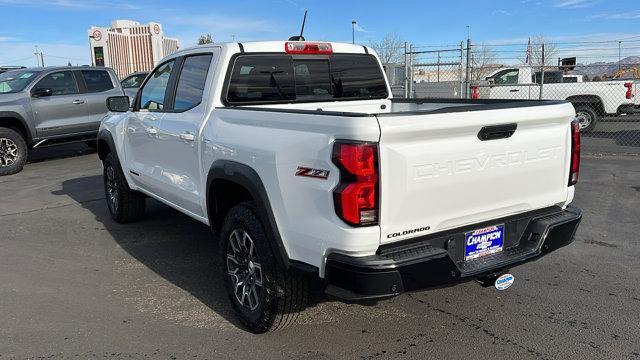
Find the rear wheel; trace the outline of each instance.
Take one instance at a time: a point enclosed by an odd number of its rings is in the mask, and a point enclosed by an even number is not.
[[[130,189],[118,164],[115,160],[113,154],[108,154],[103,162],[104,166],[104,172],[103,176],[104,180],[105,194],[110,214],[115,221],[119,223],[125,223],[137,221],[143,217],[146,205],[146,197],[142,194],[136,191]]]
[[[27,159],[27,145],[22,135],[13,129],[0,127],[0,176],[15,174],[22,170]]]
[[[596,111],[590,106],[586,105],[575,105],[576,116],[575,118],[579,123],[581,132],[589,132],[593,131],[599,118]]]
[[[262,333],[286,327],[294,323],[306,304],[307,298],[307,284],[302,275],[286,271],[279,266],[268,242],[263,225],[257,214],[254,206],[248,203],[242,203],[232,208],[226,216],[221,235],[221,241],[224,272],[224,283],[231,302],[242,323],[253,333]]]

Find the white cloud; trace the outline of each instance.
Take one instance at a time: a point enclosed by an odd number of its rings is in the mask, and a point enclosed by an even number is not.
[[[50,7],[55,7],[73,10],[89,10],[111,8],[109,9],[116,8],[127,10],[135,10],[141,8],[124,1],[111,1],[89,0],[50,0],[45,4]],[[41,6],[43,5],[42,1],[34,0],[0,0],[0,4],[16,6]]]
[[[16,42],[11,41],[2,43],[2,52],[0,52],[0,65],[38,66],[34,53],[36,44],[38,47],[38,51],[44,52],[45,65],[67,65],[69,61],[73,64],[90,64],[90,57],[88,45],[83,46],[74,44],[58,43],[44,43]]]
[[[594,2],[593,0],[556,0],[554,7],[558,8],[575,9],[580,8],[584,8],[592,6]]]
[[[363,28],[363,27],[356,23],[354,27],[356,32],[365,33],[370,33],[374,31],[367,30]]]
[[[594,19],[618,20],[627,20],[640,19],[640,9],[635,11],[624,12],[618,13],[604,13],[595,15],[590,18]]]
[[[282,29],[277,25],[270,21],[263,19],[238,17],[219,15],[181,15],[177,16],[164,16],[162,22],[171,28],[180,30],[177,33],[169,32],[169,36],[176,37],[181,41],[181,47],[195,45],[199,36],[210,32],[215,42],[219,42],[232,41],[232,38],[238,41],[259,40],[281,37]]]
[[[497,9],[499,10],[495,10],[491,13],[494,15],[509,16],[510,16],[513,14],[507,10],[501,9]]]

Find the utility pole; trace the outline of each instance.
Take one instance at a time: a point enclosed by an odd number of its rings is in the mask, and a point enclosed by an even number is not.
[[[38,47],[36,44],[34,54],[36,57],[38,67],[39,66],[43,67],[45,66],[44,62],[43,53],[40,51],[38,51]]]
[[[355,44],[355,33],[356,21],[354,21],[356,20],[352,21],[352,44]]]

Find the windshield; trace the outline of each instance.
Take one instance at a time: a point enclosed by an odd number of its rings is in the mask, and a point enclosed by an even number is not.
[[[0,93],[13,93],[21,91],[27,86],[36,78],[40,71],[24,70],[15,70],[0,74]]]

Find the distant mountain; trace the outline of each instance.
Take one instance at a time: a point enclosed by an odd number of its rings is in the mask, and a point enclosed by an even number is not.
[[[640,67],[640,56],[632,56],[624,58],[620,62],[620,67],[617,62],[597,62],[589,64],[577,64],[576,69],[571,73],[582,75],[586,75],[592,78],[596,76],[603,77],[612,77],[616,71],[634,66],[634,65]],[[620,79],[627,79],[632,78],[632,73],[628,73]]]

